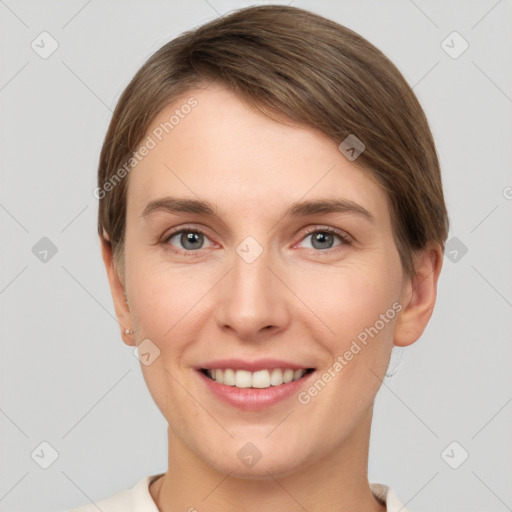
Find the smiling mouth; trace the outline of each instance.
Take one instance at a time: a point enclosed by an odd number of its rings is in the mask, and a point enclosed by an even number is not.
[[[239,388],[249,388],[264,389],[274,386],[278,386],[301,379],[315,370],[314,368],[296,369],[298,370],[282,368],[265,369],[254,372],[226,368],[222,369],[202,369],[200,370],[206,377],[218,383]]]

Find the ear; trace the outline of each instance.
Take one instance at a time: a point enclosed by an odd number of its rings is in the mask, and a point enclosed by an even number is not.
[[[398,316],[395,326],[394,345],[399,346],[408,346],[415,342],[421,335],[425,329],[431,317],[436,300],[438,279],[441,271],[443,260],[443,252],[440,245],[436,244],[416,254],[415,260],[416,276],[410,278],[405,281],[401,302],[403,309]]]
[[[102,255],[108,278],[116,314],[122,337],[124,343],[130,346],[135,346],[135,339],[133,334],[126,334],[124,330],[132,328],[132,322],[128,303],[126,298],[124,285],[121,281],[117,271],[113,255],[112,246],[105,232],[104,236],[100,238]]]

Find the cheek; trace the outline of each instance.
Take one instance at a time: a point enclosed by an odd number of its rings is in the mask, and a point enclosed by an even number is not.
[[[161,262],[143,261],[141,258],[139,266],[133,258],[133,265],[128,269],[130,297],[130,307],[141,332],[147,337],[152,337],[162,343],[175,337],[193,317],[200,305],[201,300],[211,287],[208,280],[203,275],[199,276],[188,269],[169,269]]]
[[[189,397],[182,387],[187,386],[186,375],[181,373],[180,368],[184,363],[183,356],[186,352],[191,340],[195,339],[194,327],[197,323],[193,319],[200,309],[200,301],[208,289],[206,285],[199,285],[202,281],[198,279],[191,281],[188,274],[178,270],[163,269],[161,263],[155,262],[150,264],[141,260],[138,266],[133,258],[133,264],[129,270],[130,305],[136,330],[139,334],[140,341],[148,339],[155,344],[159,351],[158,357],[148,366],[141,364],[142,373],[149,391],[155,403],[166,418],[174,417],[173,425],[186,424],[183,418],[194,415],[194,408],[190,403]]]
[[[364,408],[373,398],[381,383],[379,379],[384,377],[392,348],[395,322],[400,306],[397,301],[400,296],[401,284],[401,268],[397,259],[374,258],[366,264],[341,268],[331,268],[323,275],[310,276],[302,293],[308,292],[307,303],[321,322],[317,338],[329,356],[326,362],[326,379],[332,379],[333,385],[328,385],[330,397],[335,403],[339,401],[354,411]]]
[[[393,304],[400,296],[400,275],[393,266],[375,260],[366,265],[319,269],[316,274],[311,274],[305,279],[298,280],[296,284],[297,295],[311,310],[323,325],[328,335],[328,339],[346,341],[355,337],[366,328],[372,326],[391,308]],[[395,315],[392,310],[387,316],[392,319]],[[381,330],[389,330],[390,322],[386,322],[386,329]]]
[[[130,296],[130,306],[135,328],[139,334],[140,340],[149,339],[155,344],[159,351],[159,355],[152,364],[147,366],[141,365],[144,378],[153,399],[165,417],[181,417],[180,409],[190,398],[183,389],[189,377],[186,371],[189,361],[187,357],[189,349],[200,336],[204,323],[205,297],[215,284],[215,276],[209,279],[210,274],[200,276],[193,269],[179,268],[170,269],[168,265],[159,261],[138,259],[133,256],[127,263],[132,266],[128,269]]]
[[[397,305],[398,287],[389,273],[379,271],[374,266],[374,272],[352,269],[336,279],[331,278],[324,283],[330,292],[317,292],[311,303],[315,305],[315,312],[328,327],[328,336],[318,337],[320,343],[329,355],[319,373],[318,378],[327,384],[313,383],[300,400],[311,400],[315,413],[320,415],[325,413],[326,403],[335,415],[325,419],[333,424],[333,431],[340,431],[348,425],[353,425],[373,401],[384,377],[392,347]]]

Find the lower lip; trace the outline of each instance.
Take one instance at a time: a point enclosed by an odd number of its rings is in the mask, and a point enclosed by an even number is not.
[[[198,370],[197,372],[210,391],[219,399],[231,405],[241,409],[254,411],[263,409],[279,402],[299,392],[300,388],[306,385],[306,384],[315,373],[315,371],[309,373],[297,380],[277,386],[271,386],[268,388],[240,388],[221,384],[214,380],[208,377]]]

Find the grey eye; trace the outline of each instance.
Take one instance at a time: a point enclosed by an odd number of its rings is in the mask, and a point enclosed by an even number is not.
[[[313,247],[317,249],[325,249],[333,247],[334,235],[332,234],[319,231],[320,232],[315,232],[309,235],[311,238]]]
[[[180,241],[184,248],[194,250],[201,246],[204,240],[204,235],[200,233],[194,232],[184,232],[181,234]]]
[[[198,231],[189,229],[181,230],[176,232],[168,238],[167,243],[186,251],[192,251],[202,249],[205,243],[208,238],[202,233]],[[175,238],[177,241],[172,242]]]

